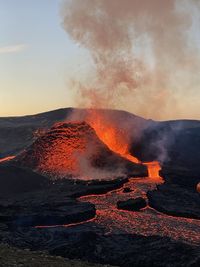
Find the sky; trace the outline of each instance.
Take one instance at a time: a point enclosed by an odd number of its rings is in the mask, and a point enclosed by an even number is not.
[[[61,24],[62,20],[60,14],[61,4],[62,0],[0,0],[0,116],[13,116],[33,114],[64,107],[74,106],[76,104],[72,96],[72,89],[69,81],[71,77],[84,80],[87,76],[87,72],[91,67],[91,59],[87,50],[76,44],[64,30]],[[135,108],[134,98],[132,105],[127,106],[119,104],[116,108],[124,109],[142,116],[161,119],[176,119],[180,118],[195,119],[200,119],[199,104],[200,106],[200,87],[194,78],[194,88],[187,88],[177,95],[177,102],[181,103],[179,110],[172,113],[163,113],[164,115],[160,117],[158,115],[159,111],[150,113],[142,112],[140,108]],[[198,44],[200,50],[200,37],[198,32],[193,29],[192,36],[192,40]],[[148,102],[146,106],[151,105]],[[199,26],[197,21],[197,28]],[[172,106],[175,105],[173,101]]]
[[[81,62],[83,52],[70,40],[64,31],[61,26],[60,9],[60,1],[56,0],[0,0],[0,116],[20,115],[31,114],[68,106],[71,104],[68,94],[66,79],[69,74],[75,74],[79,71],[78,67]]]

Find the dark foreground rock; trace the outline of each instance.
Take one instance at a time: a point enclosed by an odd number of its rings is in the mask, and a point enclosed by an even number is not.
[[[30,170],[7,164],[0,164],[0,196],[5,196],[9,195],[25,193],[26,192],[30,192],[38,190],[47,188],[47,187],[49,183],[48,179],[41,175],[37,174]]]
[[[174,165],[175,166],[164,165],[162,170],[160,173],[163,178],[164,178],[165,182],[164,184],[157,186],[156,190],[148,192],[149,205],[157,210],[169,215],[198,219],[200,219],[200,195],[197,191],[197,185],[200,179],[200,173],[196,172],[192,170],[185,170],[181,169]]]
[[[128,187],[125,187],[123,190],[124,193],[128,193],[132,192],[132,189]]]
[[[192,169],[186,169],[180,168],[174,164],[172,165],[165,165],[162,167],[162,171],[160,173],[161,175],[164,179],[167,184],[174,184],[183,187],[187,190],[194,191],[196,191],[197,184],[200,182],[200,170],[196,171]]]
[[[65,259],[58,256],[58,257],[54,256],[50,256],[49,254],[42,252],[35,252],[27,250],[22,250],[12,247],[11,247],[6,244],[0,244],[0,266],[5,267],[46,267],[44,266],[51,267],[73,267],[71,266],[78,267],[103,267],[104,265],[97,264],[74,260]],[[110,267],[106,265],[105,267]]]
[[[4,198],[0,199],[0,221],[5,224],[10,228],[14,228],[19,226],[28,227],[52,225],[60,225],[67,224],[76,223],[88,220],[94,218],[96,213],[94,204],[88,203],[84,203],[80,202],[73,198],[68,196],[74,192],[69,190],[73,188],[73,184],[69,185],[68,191],[66,188],[66,192],[60,190],[60,187],[55,185],[51,185],[48,189],[26,194],[18,195],[8,198]],[[81,186],[77,186],[77,191],[83,189]]]
[[[47,250],[50,254],[72,259],[79,259],[90,262],[115,265],[125,267],[135,266],[133,267],[142,266],[146,267],[153,266],[169,266],[173,267],[184,266],[199,266],[200,262],[200,247],[196,246],[192,246],[182,243],[174,241],[168,238],[153,236],[144,237],[146,236],[122,234],[105,234],[103,230],[93,223],[87,223],[89,224],[67,228],[62,227],[46,229],[29,229],[19,228],[14,232],[9,234],[3,239],[13,245],[23,248],[29,248],[33,250]]]
[[[118,201],[117,204],[117,208],[120,209],[131,211],[137,211],[141,210],[141,209],[146,207],[146,203],[145,199],[144,199],[140,197],[133,199],[129,199],[125,201]]]
[[[92,180],[88,181],[80,180],[65,179],[56,181],[52,181],[45,177],[36,173],[29,169],[17,166],[11,162],[0,164],[0,198],[8,198],[15,199],[15,197],[23,198],[32,197],[32,193],[32,192],[36,192],[33,195],[37,194],[41,195],[45,194],[47,196],[52,193],[56,194],[60,192],[65,192],[67,197],[71,197],[75,198],[79,197],[83,195],[107,193],[107,192],[121,187],[124,183],[128,181],[128,178],[122,177],[115,177],[115,179],[111,179],[103,180]]]
[[[49,184],[45,190],[41,190],[0,198],[0,241],[22,249],[30,249],[34,251],[47,251],[52,255],[60,256],[72,259],[79,259],[95,263],[109,264],[123,267],[138,266],[178,266],[199,266],[199,246],[187,245],[183,243],[172,240],[166,237],[152,236],[133,235],[126,232],[115,230],[109,234],[107,229],[105,230],[103,225],[98,224],[98,220],[91,220],[95,215],[95,210],[94,205],[86,202],[79,202],[74,198],[83,195],[105,192],[121,187],[125,181],[120,179],[111,181],[93,181],[89,182],[64,180]],[[81,224],[72,226],[63,226],[47,228],[34,228],[39,225],[67,224],[81,222]]]
[[[58,199],[47,202],[39,202],[35,201],[31,202],[27,205],[27,203],[22,204],[16,203],[11,205],[6,202],[4,206],[1,202],[0,209],[0,217],[1,223],[5,224],[10,228],[15,228],[19,226],[28,227],[52,225],[64,225],[73,223],[77,223],[82,222],[94,218],[96,213],[94,205],[89,203],[82,203],[75,200],[60,197],[59,201]]]
[[[52,225],[61,225],[82,222],[94,218],[96,214],[95,206],[93,204],[84,202],[77,201],[76,198],[85,195],[104,193],[106,193],[110,191],[121,187],[128,179],[118,179],[110,181],[89,181],[91,182],[67,180],[52,182],[48,182],[43,189],[35,191],[23,193],[24,185],[18,176],[18,187],[21,188],[21,194],[5,195],[6,196],[0,195],[0,221],[3,225],[0,227],[4,228],[7,227],[12,229],[19,226],[28,227]],[[27,183],[30,178],[29,184],[36,183],[38,182],[31,180],[36,176],[27,176]]]
[[[200,194],[195,191],[189,190],[187,190],[183,187],[176,185],[170,184],[162,184],[164,185],[158,186],[158,190],[148,192],[149,205],[157,210],[169,215],[192,218],[196,219],[200,219]]]

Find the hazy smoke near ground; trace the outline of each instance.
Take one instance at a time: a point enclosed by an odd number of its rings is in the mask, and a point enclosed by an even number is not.
[[[199,51],[191,41],[190,32],[195,23],[194,22],[193,10],[199,7],[198,1],[170,0],[64,0],[62,8],[63,27],[72,39],[82,47],[87,49],[91,55],[93,60],[93,70],[87,84],[83,84],[78,81],[73,81],[73,87],[78,93],[82,100],[81,105],[92,107],[124,107],[124,109],[129,110],[134,106],[133,110],[145,116],[150,116],[153,114],[159,118],[158,110],[162,113],[168,112],[169,117],[173,112],[177,113],[176,107],[178,104],[176,100],[186,89],[197,86],[198,76],[200,67],[199,62]]]

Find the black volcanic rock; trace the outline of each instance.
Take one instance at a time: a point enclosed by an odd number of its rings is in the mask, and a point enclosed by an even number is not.
[[[116,176],[117,173],[130,173],[134,176],[147,176],[147,171],[146,167],[140,164],[135,164],[127,160],[109,149],[97,136],[93,128],[91,128],[86,122],[72,122],[68,123],[58,123],[42,136],[37,139],[34,143],[16,158],[15,162],[21,166],[27,167],[34,170],[39,173],[54,178],[62,178],[71,176],[76,177],[81,176],[87,179],[96,179],[96,175],[105,179],[105,176],[111,175],[110,171]],[[99,168],[109,172],[107,174],[97,171]]]
[[[158,189],[153,191],[148,192],[147,194],[149,201],[149,205],[157,210],[169,215],[171,215],[179,217],[185,217],[197,219],[200,219],[200,194],[195,191],[185,189],[185,188],[180,186],[171,184],[164,184],[159,186],[158,185]]]
[[[29,170],[15,166],[8,164],[0,164],[0,195],[3,196],[7,195],[20,194],[26,192],[30,192],[38,190],[47,188],[49,183],[47,178],[36,173],[30,170]]]
[[[41,202],[37,200],[34,201],[30,198],[30,202],[23,205],[22,203],[0,203],[0,218],[1,222],[8,226],[8,228],[15,229],[18,227],[26,227],[43,226],[64,225],[82,222],[94,218],[96,214],[95,208],[94,204],[77,202],[76,200],[70,199],[59,195],[57,199],[51,202]],[[6,208],[10,210],[5,211]]]
[[[152,191],[148,192],[149,204],[152,207],[158,210],[167,214],[176,216],[200,219],[200,195],[197,191],[197,185],[200,180],[200,174],[194,170],[186,170],[175,165],[171,166],[167,165],[164,165],[160,174],[164,178],[165,182],[164,184],[157,186],[157,190]]]
[[[197,185],[200,181],[200,170],[197,171],[192,169],[188,169],[186,170],[175,165],[177,164],[175,163],[172,165],[163,165],[161,172],[160,170],[160,175],[163,177],[167,184],[172,184],[177,185],[183,187],[187,190],[191,190],[196,191],[196,187]]]
[[[132,192],[132,189],[128,187],[126,187],[123,189],[123,193],[128,193]]]
[[[143,266],[146,267],[153,266],[157,267],[164,266],[162,267],[199,266],[200,258],[199,246],[194,246],[172,240],[168,238],[156,236],[146,236],[123,234],[105,234],[102,229],[93,223],[88,224],[79,226],[72,228],[63,228],[39,229],[30,229],[28,232],[27,229],[20,228],[15,232],[8,235],[4,240],[11,245],[14,245],[21,248],[28,248],[32,250],[46,250],[51,253],[49,254],[66,257],[72,259],[79,259],[97,263],[109,264],[117,266],[126,267],[134,266],[139,267]]]
[[[131,148],[132,153],[138,158],[142,161],[151,161],[158,160],[166,165],[173,166],[184,171],[188,171],[199,172],[200,152],[200,121],[186,120],[176,120],[178,121],[153,122],[144,129],[138,137],[137,140],[133,140]]]
[[[12,247],[6,244],[0,244],[0,266],[3,267],[44,267],[78,267],[115,267],[113,266],[103,265],[85,262],[83,262],[79,260],[73,260],[65,259],[61,257],[54,257],[44,252],[35,252],[28,250],[24,249],[18,249],[14,247]]]
[[[54,255],[62,256],[67,258],[87,260],[91,262],[108,264],[125,267],[134,266],[138,267],[143,266],[173,267],[184,266],[199,266],[200,252],[200,247],[191,243],[190,245],[160,236],[146,236],[127,234],[125,229],[111,231],[111,233],[95,220],[85,221],[94,218],[95,214],[94,205],[84,202],[81,203],[71,198],[84,195],[109,191],[115,188],[122,187],[124,180],[123,180],[103,181],[92,181],[88,182],[82,181],[64,180],[60,180],[50,183],[48,187],[42,190],[4,198],[0,200],[0,241],[19,248],[43,251],[44,250]],[[34,228],[35,225],[69,224],[76,222],[82,222],[82,224],[74,226],[49,228]],[[141,224],[144,222],[141,217]]]
[[[85,221],[94,218],[96,213],[94,204],[76,201],[75,198],[85,195],[103,193],[105,193],[122,186],[128,180],[120,179],[117,180],[107,181],[91,181],[91,182],[67,180],[59,180],[55,182],[49,182],[47,186],[37,191],[27,192],[22,192],[19,194],[11,194],[1,195],[0,202],[0,230],[10,228],[14,229],[17,227],[31,227],[39,225],[41,226],[50,225],[58,225],[75,223]],[[28,183],[31,184],[32,180]]]
[[[117,208],[120,209],[131,211],[137,211],[141,210],[141,209],[146,207],[146,203],[145,199],[144,199],[140,197],[133,199],[129,199],[125,201],[118,201],[117,204]]]

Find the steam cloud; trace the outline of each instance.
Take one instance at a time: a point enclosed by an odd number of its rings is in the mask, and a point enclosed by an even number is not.
[[[176,101],[176,94],[175,90],[180,90],[191,85],[198,73],[193,71],[199,69],[199,55],[196,47],[189,42],[190,37],[188,32],[194,23],[192,13],[194,9],[199,7],[198,1],[172,0],[83,0],[64,0],[62,9],[63,26],[65,30],[74,41],[89,51],[92,57],[95,70],[90,80],[90,85],[83,84],[77,81],[72,84],[77,90],[86,105],[92,107],[122,107],[126,102],[126,109],[130,109],[134,105],[134,112],[142,113],[147,116],[157,113],[158,107],[164,113],[165,109],[170,110],[169,103],[175,111]]]

